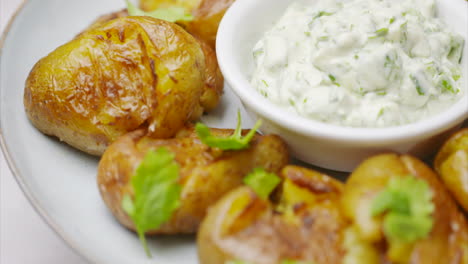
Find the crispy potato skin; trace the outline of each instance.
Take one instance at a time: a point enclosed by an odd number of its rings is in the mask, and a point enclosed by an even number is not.
[[[214,50],[204,41],[198,38],[199,43],[202,48],[205,58],[205,85],[200,100],[200,104],[204,112],[209,112],[215,109],[219,104],[223,93],[224,85],[224,78],[219,67],[216,54]]]
[[[342,242],[342,232],[347,225],[339,210],[338,201],[343,187],[341,183],[317,172],[294,166],[287,166],[282,171],[281,176],[306,193],[307,200],[297,199],[295,203],[287,205],[279,201],[285,199],[284,190],[280,189],[273,202],[260,199],[249,187],[241,187],[234,190],[225,196],[212,207],[202,224],[197,240],[200,264],[223,264],[231,260],[243,260],[250,263],[263,264],[276,264],[288,259],[332,264],[341,263],[344,252],[341,246]],[[282,212],[277,205],[281,204],[292,209],[292,216]]]
[[[200,108],[199,103],[203,90],[205,67],[203,52],[197,40],[177,25],[160,20],[144,17],[123,17],[111,21],[97,28],[87,31],[42,59],[34,66],[26,82],[24,97],[24,103],[27,115],[34,125],[45,134],[54,136],[79,149],[94,155],[101,155],[109,144],[128,132],[143,127],[147,127],[149,135],[156,138],[171,138],[190,119],[194,118],[194,112]]]
[[[181,202],[181,207],[176,210],[171,220],[156,230],[152,230],[147,234],[191,234],[196,232],[201,221],[205,215],[208,207],[229,191],[241,185],[243,177],[254,168],[263,167],[272,172],[278,172],[289,160],[285,143],[278,136],[256,136],[253,140],[249,149],[238,151],[223,151],[211,148],[203,144],[193,132],[193,128],[189,128],[180,133],[175,139],[157,140],[145,136],[146,132],[142,130],[132,132],[122,137],[110,146],[103,156],[99,164],[97,181],[103,199],[119,222],[128,228],[134,230],[133,222],[123,210],[121,204],[122,199],[125,194],[133,195],[130,179],[148,151],[164,147],[175,153],[175,160],[180,166],[180,177],[179,181],[182,185]],[[231,135],[233,130],[212,129],[213,133],[219,135]]]
[[[450,191],[463,209],[468,213],[468,128],[465,128],[453,135],[444,145],[439,152],[434,163],[434,167],[441,177],[446,186]]]
[[[434,193],[433,202],[436,208],[433,215],[434,223],[432,231],[426,239],[417,241],[411,251],[408,263],[415,264],[424,264],[428,263],[441,264],[462,264],[468,262],[468,224],[462,213],[458,209],[452,198],[438,178],[436,174],[422,162],[410,156],[400,156],[393,154],[385,154],[370,158],[364,162],[353,172],[345,186],[345,190],[341,199],[343,212],[352,222],[364,240],[375,245],[384,242],[384,237],[381,226],[381,220],[374,218],[370,215],[370,208],[373,198],[384,189],[388,180],[393,177],[409,177],[414,176],[427,182]],[[385,249],[377,249],[382,254],[382,259],[386,259]]]
[[[188,10],[191,10],[194,17],[193,21],[183,23],[187,30],[192,34],[206,41],[210,46],[214,48],[216,43],[216,36],[220,22],[228,8],[233,4],[235,0],[158,0],[141,0],[140,5],[143,10],[152,11],[158,8],[162,8],[175,5],[184,7]]]
[[[201,113],[199,112],[209,112],[218,106],[224,89],[224,78],[219,67],[216,54],[213,48],[200,38],[196,37],[202,49],[205,59],[205,83],[201,98],[200,99],[200,104],[201,108],[196,110],[193,119],[196,119]],[[102,24],[117,18],[128,16],[128,11],[125,9],[120,11],[104,15],[98,18],[90,27],[90,29],[98,27]],[[187,0],[180,1],[176,1],[166,0],[168,1],[152,2],[147,4],[155,3],[159,5],[154,8],[144,8],[147,9],[153,10],[157,8],[170,6],[182,2],[186,4],[189,4]]]

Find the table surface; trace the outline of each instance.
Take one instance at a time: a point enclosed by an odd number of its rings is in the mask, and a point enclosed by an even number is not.
[[[87,263],[70,249],[67,246],[46,224],[29,203],[17,184],[6,163],[2,152],[0,150],[0,263],[11,264],[54,264],[58,263],[77,264]],[[3,32],[9,20],[22,1],[23,0],[0,0],[0,32]]]

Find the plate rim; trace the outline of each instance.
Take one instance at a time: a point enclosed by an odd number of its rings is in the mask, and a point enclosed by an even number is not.
[[[5,161],[17,184],[33,209],[40,217],[44,223],[48,226],[51,231],[53,231],[64,244],[75,253],[84,261],[91,264],[98,264],[99,262],[90,255],[85,253],[85,250],[76,243],[56,222],[47,212],[35,196],[19,171],[15,161],[13,159],[6,144],[6,139],[4,134],[1,119],[2,121],[2,116],[0,113],[0,148],[4,156]],[[3,57],[4,46],[11,29],[18,16],[30,1],[31,0],[20,0],[20,3],[9,19],[0,38],[0,62]],[[0,99],[3,90],[0,84]]]

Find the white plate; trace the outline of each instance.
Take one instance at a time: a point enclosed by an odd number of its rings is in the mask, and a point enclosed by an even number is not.
[[[31,202],[46,221],[69,245],[91,262],[103,264],[133,264],[146,263],[175,264],[182,263],[187,264],[198,263],[194,236],[182,237],[161,237],[150,239],[150,246],[153,253],[153,259],[148,259],[137,237],[118,224],[103,203],[98,192],[95,179],[98,159],[79,152],[53,138],[45,136],[30,124],[25,114],[23,106],[23,92],[25,79],[35,63],[59,46],[70,40],[100,15],[124,8],[124,0],[28,0],[18,13],[4,39],[4,44],[0,61],[0,130],[2,134],[2,146],[10,166],[19,183]],[[217,127],[233,127],[237,109],[243,107],[227,86],[223,100],[219,108],[213,113],[203,118],[206,124]],[[252,123],[243,111],[244,126],[249,127]]]

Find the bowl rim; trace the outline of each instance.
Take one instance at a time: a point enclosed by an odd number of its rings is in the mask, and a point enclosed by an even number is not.
[[[236,27],[241,27],[243,19],[247,23],[252,23],[251,19],[246,19],[242,14],[254,7],[255,0],[236,0],[228,10],[221,21],[218,31],[216,43],[216,51],[220,68],[226,80],[232,89],[246,106],[281,127],[286,128],[300,134],[318,137],[343,143],[365,145],[383,145],[413,140],[419,141],[424,138],[429,138],[463,122],[468,116],[468,87],[465,87],[464,95],[452,106],[438,114],[415,122],[399,126],[378,128],[348,127],[325,123],[304,117],[281,108],[259,94],[252,86],[240,69],[234,62],[236,55],[232,52],[236,43],[232,40],[235,36]],[[468,75],[465,71],[465,86],[468,86]]]

